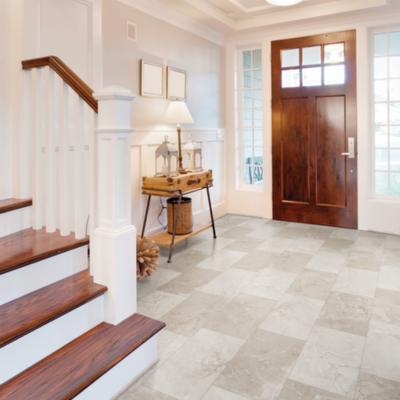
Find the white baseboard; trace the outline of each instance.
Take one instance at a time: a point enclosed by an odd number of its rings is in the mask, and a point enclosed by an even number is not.
[[[48,258],[0,275],[0,305],[8,302],[34,291],[63,279],[81,271],[88,267],[88,246],[83,246]]]
[[[150,368],[158,361],[157,339],[157,335],[155,335],[111,369],[87,388],[74,398],[74,400],[109,400],[114,399],[123,392],[146,372]]]
[[[32,207],[30,206],[10,211],[0,214],[0,238],[31,227],[32,225]]]
[[[55,351],[92,328],[104,321],[104,296],[102,295],[37,329],[15,341],[0,349],[0,384],[6,381]]]

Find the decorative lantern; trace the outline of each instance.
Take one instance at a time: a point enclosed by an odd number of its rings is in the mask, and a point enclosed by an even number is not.
[[[183,145],[183,158],[184,164],[187,169],[192,172],[198,172],[203,170],[202,164],[203,164],[202,152],[202,148],[200,143],[191,141]]]
[[[178,150],[176,146],[172,144],[168,141],[168,137],[166,136],[163,143],[159,146],[156,150],[155,166],[156,176],[174,176],[178,175]]]

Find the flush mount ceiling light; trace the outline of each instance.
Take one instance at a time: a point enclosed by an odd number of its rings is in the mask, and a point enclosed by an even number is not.
[[[277,6],[289,6],[297,4],[303,1],[304,0],[266,0],[269,4]]]

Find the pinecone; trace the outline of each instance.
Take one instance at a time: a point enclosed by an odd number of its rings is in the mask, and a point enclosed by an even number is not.
[[[145,237],[141,238],[140,236],[137,236],[137,278],[140,279],[147,277],[153,274],[156,269],[158,265],[160,249],[155,242]]]

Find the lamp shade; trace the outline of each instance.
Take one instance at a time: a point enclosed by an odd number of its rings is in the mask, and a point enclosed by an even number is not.
[[[180,124],[191,124],[194,122],[189,110],[185,102],[181,101],[172,101],[169,105],[166,112],[165,117],[167,123]]]

